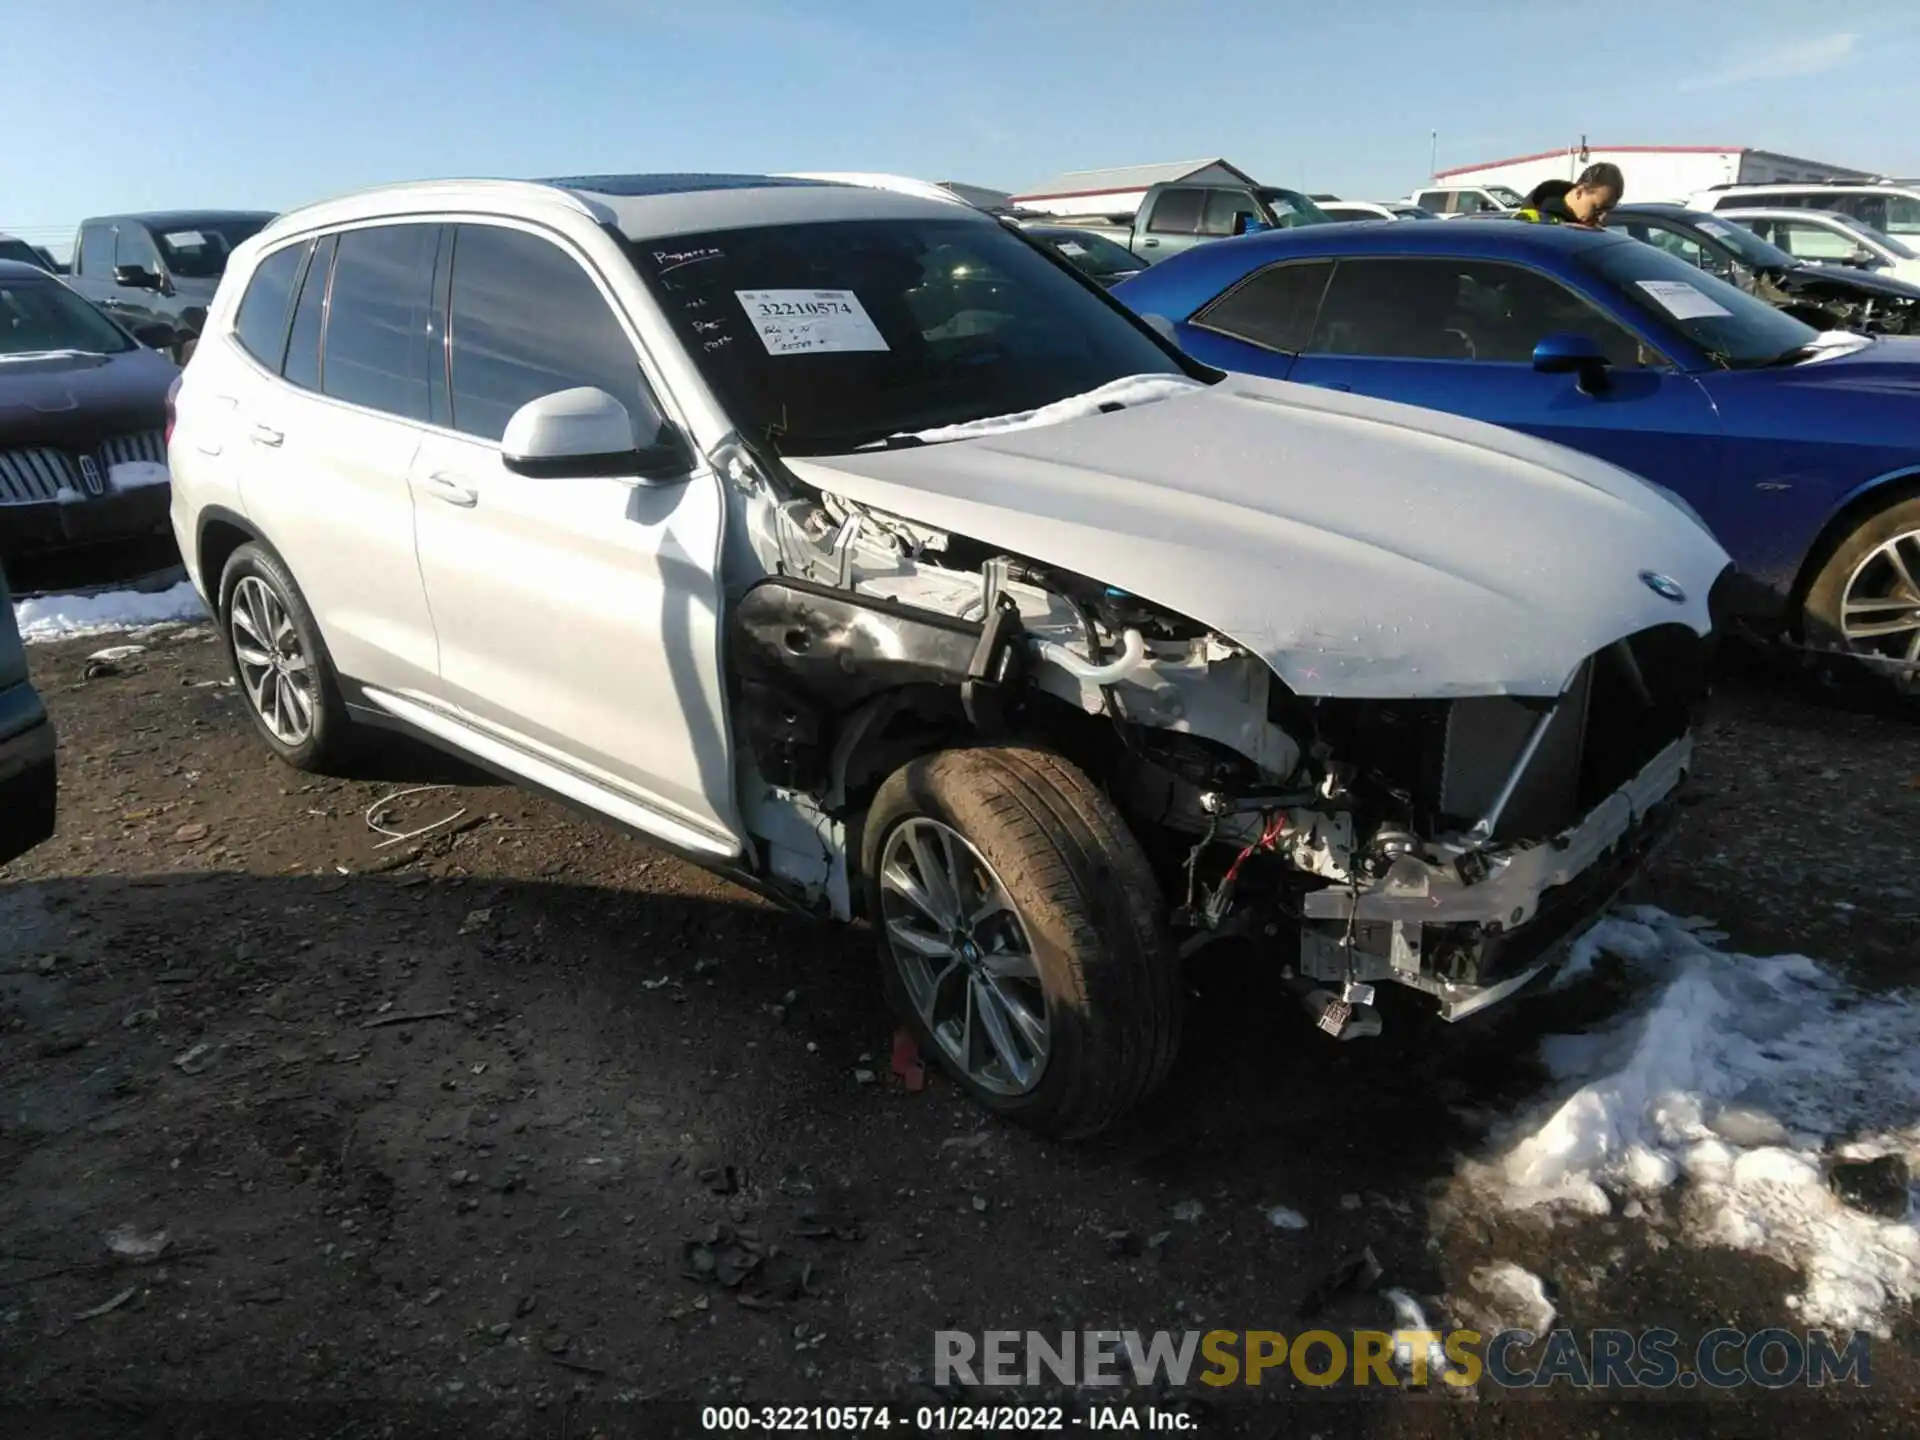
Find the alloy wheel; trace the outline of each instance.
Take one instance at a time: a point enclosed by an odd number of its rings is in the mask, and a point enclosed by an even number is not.
[[[288,747],[299,747],[312,736],[315,709],[314,670],[283,600],[263,578],[248,574],[238,581],[231,600],[230,636],[242,686],[260,719],[276,739]]]
[[[1920,614],[1920,532],[1909,532],[1889,538],[1869,553],[1851,573],[1843,595],[1841,621],[1843,635],[1849,648],[1863,660],[1902,662],[1897,669],[1889,665],[1894,683],[1903,690],[1920,691]]]
[[[952,1063],[983,1090],[1009,1096],[1028,1093],[1040,1082],[1050,1050],[1048,1004],[1027,931],[998,876],[980,853],[957,830],[929,817],[912,817],[899,824],[885,842],[879,877],[883,926],[889,953],[918,1016]]]

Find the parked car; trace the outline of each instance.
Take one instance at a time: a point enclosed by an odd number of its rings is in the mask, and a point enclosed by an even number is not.
[[[1851,267],[1920,285],[1920,252],[1848,215],[1798,210],[1732,209],[1716,212],[1803,261],[1825,265]]]
[[[1869,333],[1920,334],[1920,286],[1862,270],[1802,262],[1733,220],[1675,205],[1631,204],[1616,207],[1606,222],[1609,227],[1656,246],[1772,304],[1817,329],[1852,329]]]
[[[31,684],[4,568],[0,568],[0,865],[5,865],[51,836],[55,827],[57,807],[56,737],[43,703]]]
[[[1441,218],[1438,214],[1421,206],[1405,202],[1384,203],[1342,200],[1317,201],[1323,213],[1335,221],[1391,220],[1427,220]]]
[[[1920,604],[1908,577],[1920,560],[1920,429],[1913,423],[1920,392],[1920,340],[1821,333],[1672,255],[1619,233],[1570,227],[1493,223],[1439,226],[1363,226],[1254,237],[1151,270],[1115,289],[1115,298],[1170,325],[1181,346],[1207,364],[1472,416],[1582,449],[1671,488],[1702,515],[1740,565],[1784,606],[1795,643],[1843,653],[1910,695],[1920,694]]]
[[[261,229],[273,217],[270,211],[174,211],[91,218],[82,222],[74,245],[70,285],[127,327],[165,323],[179,333],[171,345],[177,360],[186,360],[190,340],[199,333],[207,308],[233,247]]]
[[[1109,287],[1141,271],[1145,265],[1128,250],[1104,235],[1070,227],[1047,224],[1028,224],[1020,227],[1027,236],[1053,250],[1100,285]]]
[[[26,264],[54,274],[57,268],[45,251],[11,235],[0,234],[0,261]]]
[[[1328,1032],[1370,1034],[1374,983],[1411,985],[1453,1018],[1504,998],[1540,971],[1637,865],[1691,764],[1689,714],[1728,559],[1711,537],[1640,480],[1572,452],[1457,418],[1223,374],[1194,363],[1085,278],[984,213],[873,189],[752,177],[626,177],[394,186],[287,213],[238,251],[174,401],[175,526],[264,744],[296,768],[332,766],[358,724],[408,728],[815,914],[873,921],[888,991],[923,1048],[986,1106],[1056,1134],[1097,1130],[1154,1088],[1176,1052],[1182,994],[1175,937],[1266,936]]]
[[[1497,214],[1518,210],[1525,202],[1525,197],[1507,186],[1496,184],[1482,185],[1433,185],[1417,191],[1410,197],[1408,202],[1444,218],[1454,218],[1461,215]]]
[[[55,278],[36,267],[0,260],[0,562],[10,569],[16,591],[39,588],[36,577],[49,560],[71,561],[84,552],[95,569],[131,578],[178,563],[168,517],[170,495],[164,441],[166,394],[178,369]],[[146,341],[170,339],[171,331],[157,326]]]
[[[1328,221],[1311,198],[1294,191],[1267,186],[1199,185],[1161,182],[1150,187],[1133,216],[1061,217],[1058,223],[1105,235],[1148,265],[1202,243],[1266,229],[1283,229]]]
[[[1920,181],[1887,180],[1866,182],[1842,181],[1720,185],[1694,195],[1689,202],[1694,209],[1719,213],[1734,210],[1804,210],[1844,214],[1911,247],[1920,246]]]

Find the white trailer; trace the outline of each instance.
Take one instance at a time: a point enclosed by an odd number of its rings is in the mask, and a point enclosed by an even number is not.
[[[1611,162],[1623,170],[1627,201],[1683,201],[1690,195],[1720,184],[1839,179],[1870,179],[1872,173],[1749,147],[1681,146],[1577,146],[1481,164],[1456,167],[1438,172],[1429,186],[1419,189],[1501,184],[1523,195],[1544,180],[1575,178],[1589,163]]]

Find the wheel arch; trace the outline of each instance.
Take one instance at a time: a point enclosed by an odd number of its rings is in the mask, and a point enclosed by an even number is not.
[[[1806,552],[1797,570],[1790,599],[1796,609],[1803,603],[1814,580],[1851,533],[1870,516],[1903,501],[1920,497],[1920,463],[1876,477],[1858,486],[1846,495],[1835,508]]]
[[[195,544],[195,561],[203,590],[217,612],[225,597],[221,592],[224,571],[233,554],[246,543],[268,543],[256,527],[241,514],[222,506],[207,506],[199,515]]]

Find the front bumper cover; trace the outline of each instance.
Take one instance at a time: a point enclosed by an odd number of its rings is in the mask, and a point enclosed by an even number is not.
[[[170,532],[170,485],[157,484],[69,502],[0,506],[0,563]]]

